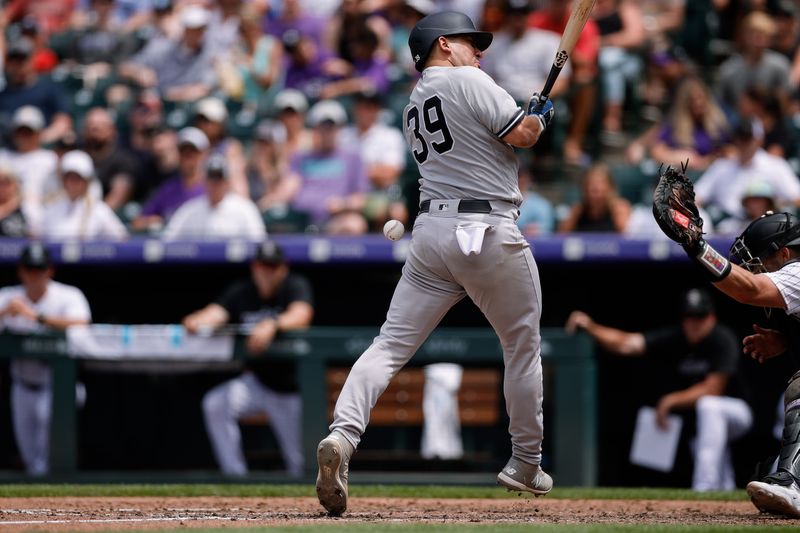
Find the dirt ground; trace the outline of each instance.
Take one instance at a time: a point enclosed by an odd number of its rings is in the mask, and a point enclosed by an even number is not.
[[[9,498],[0,500],[0,532],[69,530],[74,531],[136,529],[173,529],[187,527],[257,526],[359,522],[484,523],[573,523],[704,524],[797,525],[793,521],[760,513],[748,502],[615,500],[565,500],[521,497],[514,499],[414,499],[352,498],[348,512],[341,518],[328,518],[315,498],[225,498],[219,497],[167,498]]]

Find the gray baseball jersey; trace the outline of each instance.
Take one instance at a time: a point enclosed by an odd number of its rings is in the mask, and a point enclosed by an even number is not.
[[[478,68],[466,67],[430,67],[425,69],[404,112],[404,132],[421,174],[420,198],[424,201],[430,199],[470,198],[508,201],[519,205],[522,199],[517,180],[518,163],[512,147],[500,139],[514,128],[524,119],[524,112],[509,94]]]
[[[421,173],[421,199],[430,201],[430,207],[419,215],[415,222],[406,262],[378,337],[353,366],[336,404],[331,431],[339,433],[356,448],[368,423],[370,412],[394,375],[408,361],[452,306],[467,295],[480,308],[500,339],[504,354],[504,388],[513,456],[524,463],[540,464],[543,433],[542,404],[543,398],[540,341],[541,292],[538,271],[529,246],[516,225],[521,197],[517,182],[517,164],[512,148],[500,139],[524,119],[524,111],[485,74],[475,67],[429,67],[423,72],[404,114],[405,133]],[[459,205],[463,199],[486,200],[485,212],[460,212]]]

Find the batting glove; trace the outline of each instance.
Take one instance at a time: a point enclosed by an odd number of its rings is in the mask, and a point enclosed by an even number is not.
[[[551,121],[554,115],[554,106],[549,97],[543,97],[538,93],[534,93],[529,102],[527,110],[527,114],[536,117],[540,122],[542,131],[545,130]]]

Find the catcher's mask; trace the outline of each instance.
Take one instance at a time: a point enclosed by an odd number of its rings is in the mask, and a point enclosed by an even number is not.
[[[785,212],[781,213],[774,213],[768,212],[749,224],[740,236],[735,239],[729,251],[729,258],[734,259],[744,268],[754,273],[762,273],[767,271],[762,261],[785,246],[800,246],[800,222],[795,216]]]

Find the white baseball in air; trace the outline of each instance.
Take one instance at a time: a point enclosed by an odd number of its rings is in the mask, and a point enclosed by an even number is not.
[[[399,239],[404,235],[405,229],[403,223],[397,220],[393,219],[388,221],[387,221],[383,228],[383,232],[386,238],[394,241]]]

